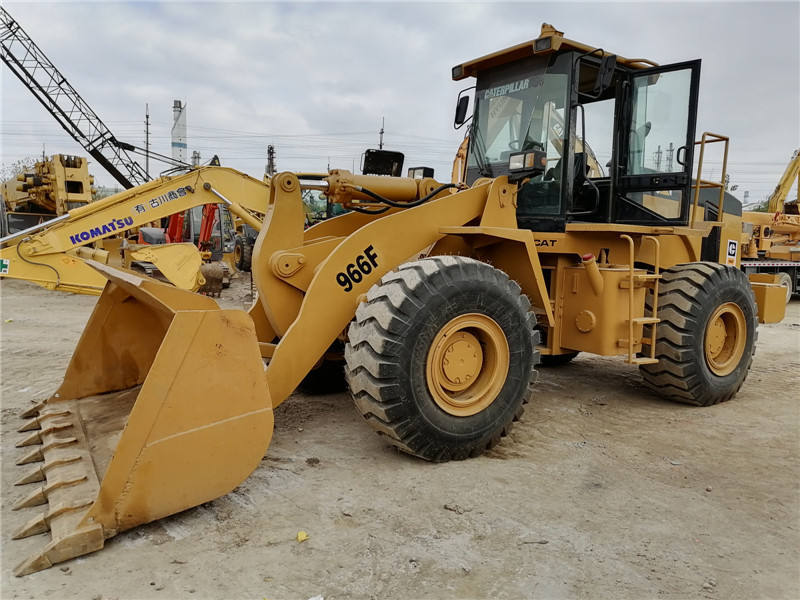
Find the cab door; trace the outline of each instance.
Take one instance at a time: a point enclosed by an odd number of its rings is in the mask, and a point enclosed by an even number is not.
[[[615,202],[613,220],[617,222],[636,224],[687,224],[688,219],[700,69],[701,60],[697,60],[631,72],[627,81],[624,106],[618,140],[618,167],[614,173]]]

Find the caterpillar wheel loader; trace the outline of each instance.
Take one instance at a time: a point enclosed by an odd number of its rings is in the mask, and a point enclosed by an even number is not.
[[[751,283],[737,267],[741,207],[724,200],[720,185],[702,180],[699,167],[692,184],[699,60],[662,67],[644,59],[629,59],[566,38],[546,25],[539,38],[454,67],[453,79],[476,78],[465,185],[437,183],[434,179],[355,175],[339,169],[319,175],[284,172],[273,177],[268,193],[268,209],[252,253],[252,273],[259,296],[249,311],[221,310],[213,300],[94,262],[89,263],[108,282],[79,341],[60,388],[44,402],[27,411],[19,462],[31,469],[18,482],[37,485],[16,506],[47,505],[15,534],[20,537],[49,532],[52,540],[16,568],[18,576],[103,548],[105,539],[140,524],[146,523],[227,494],[256,468],[268,448],[273,430],[273,412],[312,370],[335,358],[337,348],[344,345],[345,375],[358,410],[368,424],[389,443],[408,453],[433,462],[477,456],[501,440],[530,401],[541,355],[562,361],[578,352],[620,357],[640,368],[646,382],[667,398],[701,407],[731,399],[744,382],[755,349],[757,322],[781,319],[783,289],[777,283]],[[574,143],[596,125],[589,118],[603,108],[610,121],[608,177],[586,177],[585,156]],[[304,229],[303,190],[323,191],[328,201],[351,211]],[[670,140],[681,148],[672,171],[656,167],[650,161],[654,144]],[[242,175],[225,193],[239,206],[264,191]],[[557,113],[564,124],[559,145],[551,141],[548,119]],[[717,185],[716,200],[700,203],[700,187]],[[455,123],[464,123],[469,100],[459,99]],[[195,177],[219,180],[217,169],[202,170]],[[723,137],[703,135],[700,164],[706,143]],[[131,215],[129,204],[114,218]]]

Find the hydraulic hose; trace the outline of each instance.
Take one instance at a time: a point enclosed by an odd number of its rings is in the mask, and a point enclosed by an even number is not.
[[[51,265],[44,263],[40,263],[30,260],[22,255],[20,251],[20,245],[27,240],[21,240],[15,247],[16,252],[18,257],[23,261],[29,264],[36,266],[42,266],[51,269],[55,273],[56,279],[56,287],[60,286],[60,275],[57,269]]]
[[[383,197],[376,193],[368,189],[361,186],[353,186],[356,190],[369,196],[379,202],[395,208],[412,208],[420,205],[430,200],[443,191],[450,188],[457,188],[459,185],[450,183],[442,185],[427,195],[414,201],[406,203],[399,203]]]
[[[369,209],[352,206],[352,210],[363,214],[374,215],[381,214],[389,210],[392,207],[388,206],[382,208],[373,210]]]

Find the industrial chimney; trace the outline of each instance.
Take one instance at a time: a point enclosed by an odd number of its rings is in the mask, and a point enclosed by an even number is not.
[[[173,109],[173,124],[171,132],[172,144],[172,157],[183,162],[187,162],[187,143],[186,106],[179,100],[174,100]]]

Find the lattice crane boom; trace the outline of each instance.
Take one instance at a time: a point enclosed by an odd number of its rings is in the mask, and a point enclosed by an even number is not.
[[[0,6],[0,58],[70,135],[126,189],[145,183],[150,179],[145,171],[129,153],[135,147],[118,141],[110,130],[18,23],[4,8]]]

